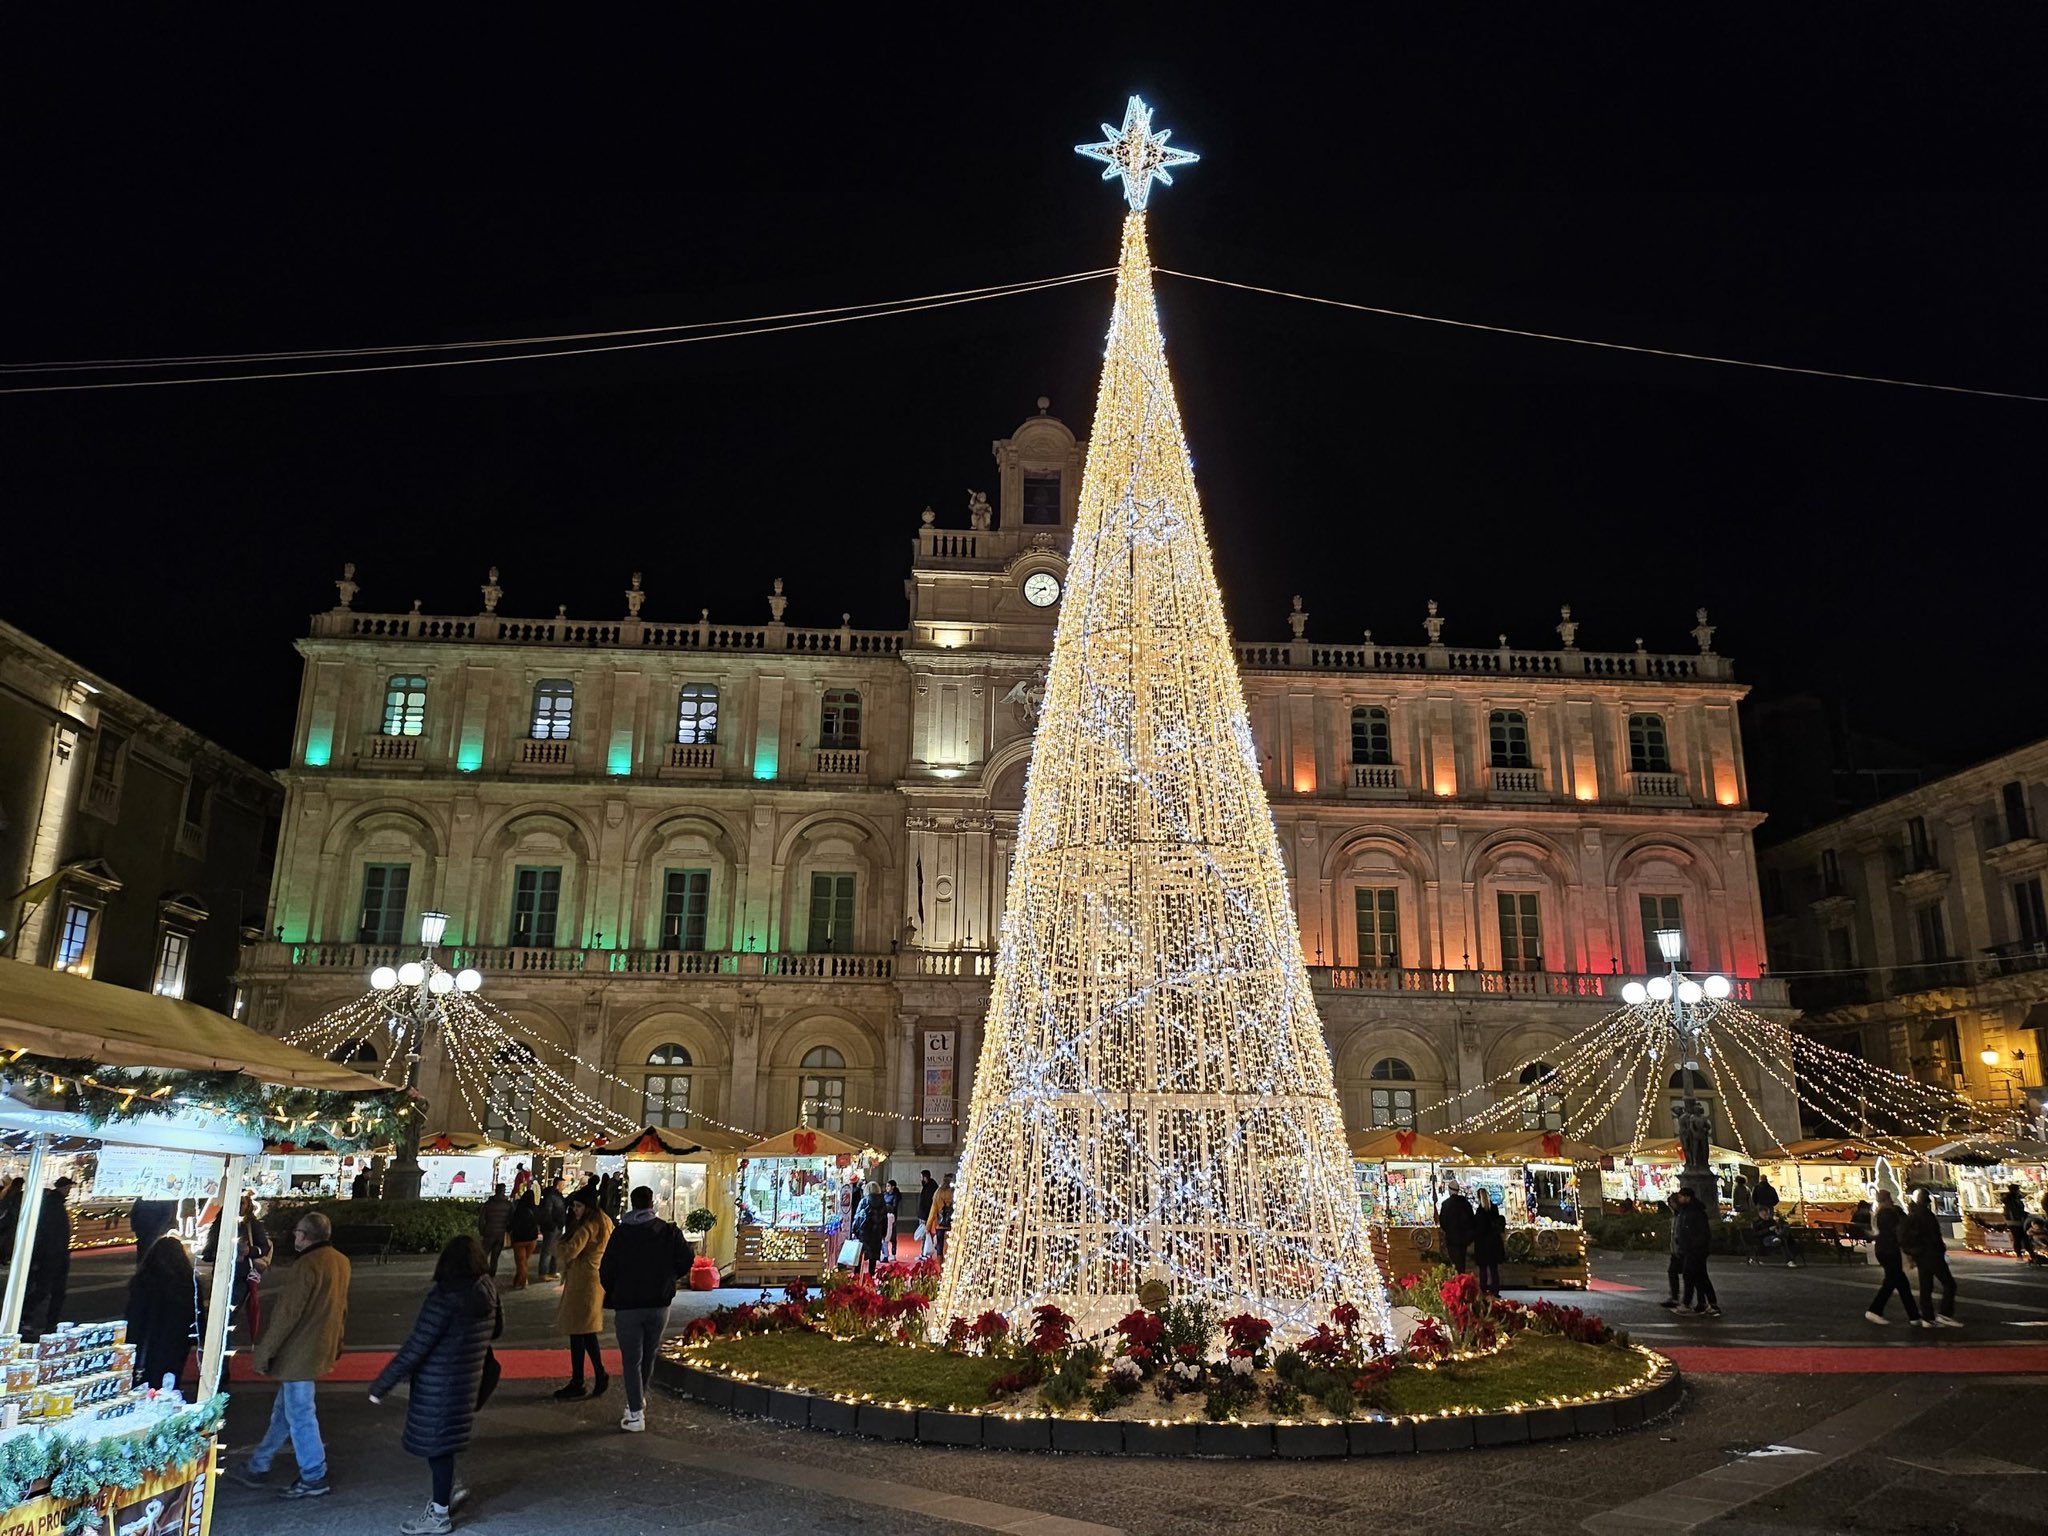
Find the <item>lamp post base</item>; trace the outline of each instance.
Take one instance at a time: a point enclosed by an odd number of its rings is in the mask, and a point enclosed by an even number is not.
[[[423,1170],[416,1159],[401,1155],[384,1172],[382,1192],[384,1200],[418,1200],[421,1196]]]

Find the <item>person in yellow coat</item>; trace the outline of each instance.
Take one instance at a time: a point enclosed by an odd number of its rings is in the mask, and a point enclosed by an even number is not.
[[[554,1253],[561,1267],[563,1289],[556,1324],[568,1338],[572,1367],[571,1381],[552,1396],[566,1400],[602,1395],[610,1383],[600,1355],[599,1336],[603,1326],[603,1292],[599,1276],[600,1262],[612,1231],[612,1223],[599,1207],[594,1190],[587,1187],[570,1194],[567,1224]],[[587,1356],[595,1383],[586,1390],[584,1364]]]

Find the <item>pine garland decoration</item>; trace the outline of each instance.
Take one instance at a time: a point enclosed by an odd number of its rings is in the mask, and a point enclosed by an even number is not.
[[[81,1438],[57,1433],[21,1435],[0,1444],[0,1509],[25,1503],[33,1486],[48,1480],[52,1497],[77,1505],[66,1518],[66,1533],[78,1533],[101,1525],[100,1503],[110,1493],[136,1488],[155,1473],[201,1460],[206,1454],[209,1440],[220,1431],[226,1410],[227,1394],[217,1394],[205,1404],[170,1416],[144,1433],[108,1438]]]

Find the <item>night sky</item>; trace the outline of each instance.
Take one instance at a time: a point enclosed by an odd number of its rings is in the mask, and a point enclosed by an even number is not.
[[[432,36],[403,11],[328,32],[137,30],[139,12],[57,34],[7,22],[5,358],[15,361],[446,341],[748,316],[1069,273],[1113,263],[1122,201],[1073,150],[1138,91],[1201,162],[1153,198],[1153,252],[1162,266],[1401,309],[1625,342],[2045,394],[2043,27],[2018,7],[1749,10],[1361,8],[1260,32],[1238,11],[1183,10],[1154,38],[1021,7],[971,31],[955,8],[831,35],[782,10],[761,33],[544,29],[497,10],[465,36]],[[1084,433],[1111,292],[1108,283],[833,329],[590,358],[328,379],[0,398],[0,615],[264,767],[286,758],[299,670],[292,644],[353,559],[365,609],[474,613],[486,567],[501,566],[507,613],[619,617],[628,574],[644,570],[650,617],[765,622],[770,579],[787,579],[791,624],[896,627],[919,509],[964,527],[967,490],[997,485],[988,449],[1047,396]],[[1289,594],[1305,595],[1313,639],[1417,643],[1426,599],[1441,601],[1452,644],[1551,646],[1558,603],[1573,603],[1587,649],[1680,649],[1701,603],[1759,695],[1837,694],[1866,725],[1956,764],[2048,732],[2040,615],[2043,406],[1636,358],[1330,310],[1160,278],[1161,307],[1232,623],[1244,638],[1282,638]]]

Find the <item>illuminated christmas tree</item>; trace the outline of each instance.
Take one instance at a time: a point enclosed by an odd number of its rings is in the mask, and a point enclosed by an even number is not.
[[[1300,1337],[1343,1302],[1359,1307],[1367,1330],[1387,1331],[1385,1297],[1361,1215],[1327,1048],[1307,977],[1274,825],[1266,801],[1155,310],[1144,213],[1150,181],[1195,158],[1151,131],[1149,108],[1133,97],[1122,128],[1081,150],[1123,177],[1129,210],[1064,599],[1029,776],[936,1320],[1056,1304],[1094,1331],[1133,1308],[1146,1281],[1163,1280],[1173,1296],[1267,1317],[1284,1337]]]

